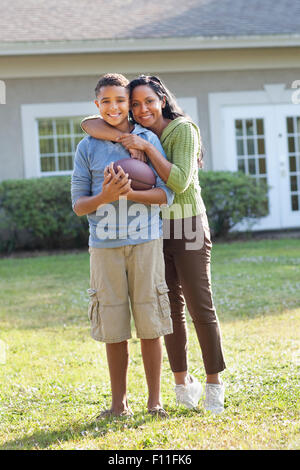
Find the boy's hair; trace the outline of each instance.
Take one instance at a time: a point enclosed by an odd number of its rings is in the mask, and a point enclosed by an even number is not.
[[[129,81],[126,77],[121,74],[115,73],[107,73],[100,78],[97,84],[95,90],[95,94],[97,98],[98,95],[101,87],[110,86],[120,86],[126,88],[128,87]]]

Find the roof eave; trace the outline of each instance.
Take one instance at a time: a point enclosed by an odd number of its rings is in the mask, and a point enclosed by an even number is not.
[[[150,51],[189,50],[230,49],[281,47],[300,47],[300,34],[286,34],[284,35],[227,36],[201,37],[151,38],[135,39],[109,39],[65,41],[48,41],[26,42],[0,42],[0,56],[62,54],[102,53]]]

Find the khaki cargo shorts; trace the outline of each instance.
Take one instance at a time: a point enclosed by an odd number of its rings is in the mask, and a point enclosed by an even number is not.
[[[168,293],[168,289],[165,279],[165,267],[163,253],[163,238],[140,244],[124,246],[115,248],[89,248],[90,256],[90,287],[88,291],[90,298],[88,314],[91,324],[91,335],[93,339],[107,343],[115,343],[124,341],[131,338],[131,311],[134,319],[137,338],[151,339],[166,335],[173,332]]]

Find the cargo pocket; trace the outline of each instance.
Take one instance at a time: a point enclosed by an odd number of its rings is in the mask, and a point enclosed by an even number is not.
[[[91,322],[93,321],[93,313],[98,311],[98,303],[99,305],[98,299],[96,293],[98,292],[94,289],[88,289],[87,291],[90,297],[88,308],[88,317]]]
[[[100,306],[99,301],[97,295],[97,291],[94,289],[88,289],[88,293],[90,297],[90,299],[88,309],[88,317],[90,321],[91,325],[91,336],[93,339],[101,341],[102,339],[102,327],[100,317]]]
[[[170,316],[171,314],[170,307],[170,303],[168,294],[169,290],[167,284],[165,283],[161,283],[157,285],[158,299],[159,309],[162,316],[162,317],[166,318]]]

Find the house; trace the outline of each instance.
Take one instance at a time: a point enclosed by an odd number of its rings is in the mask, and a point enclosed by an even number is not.
[[[200,126],[205,149],[205,169],[243,171],[258,179],[265,179],[271,187],[269,193],[270,214],[253,227],[258,230],[300,227],[300,2],[296,0],[188,0],[181,2],[175,0],[50,0],[44,1],[0,0],[0,85],[0,179],[40,177],[50,175],[71,173],[75,148],[82,135],[79,123],[82,117],[96,112],[93,90],[100,75],[107,72],[121,72],[130,79],[141,73],[159,75],[176,96],[182,107]]]

